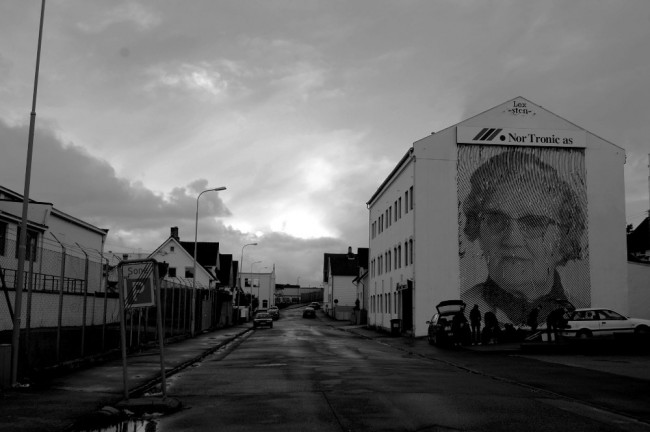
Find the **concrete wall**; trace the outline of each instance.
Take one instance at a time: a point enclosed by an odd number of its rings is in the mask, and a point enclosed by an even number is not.
[[[629,313],[621,312],[632,317],[639,318],[650,319],[650,264],[637,263],[633,262],[627,262],[627,268],[629,296]],[[607,303],[602,304],[596,304],[597,306],[610,307]],[[615,309],[615,305],[610,308]]]

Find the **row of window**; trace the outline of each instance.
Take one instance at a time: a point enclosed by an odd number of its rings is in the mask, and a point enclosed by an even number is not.
[[[372,223],[371,230],[371,237],[374,238],[381,233],[395,222],[402,218],[402,214],[408,214],[409,210],[413,210],[414,205],[413,198],[413,185],[404,194],[404,199],[401,197],[395,200],[394,204],[390,206]]]
[[[394,247],[392,251],[388,250],[371,260],[370,267],[371,277],[374,277],[395,270],[402,268],[404,266],[412,265],[414,261],[414,244],[413,239],[404,242],[403,246],[400,244]]]
[[[371,295],[370,302],[370,313],[391,313],[391,309],[395,315],[398,313],[398,292],[393,292],[395,293],[390,293]]]

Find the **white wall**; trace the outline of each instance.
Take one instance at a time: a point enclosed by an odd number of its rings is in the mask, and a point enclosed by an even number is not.
[[[435,307],[440,301],[459,298],[458,217],[457,186],[456,177],[457,157],[455,128],[451,128],[414,143],[416,160],[415,193],[415,246],[415,269],[413,330],[416,336],[425,336],[427,331],[426,321],[430,319],[435,311]]]
[[[380,311],[376,303],[374,311],[370,303],[370,298],[390,294],[392,299],[397,288],[397,284],[405,284],[408,279],[413,279],[413,265],[404,262],[405,253],[404,244],[414,239],[414,221],[415,209],[406,211],[405,192],[409,190],[409,202],[411,198],[410,188],[414,185],[414,177],[415,167],[410,158],[385,188],[383,192],[375,198],[369,210],[370,221],[369,265],[370,269],[367,281],[368,320],[369,324],[390,329],[390,319],[399,318],[399,312],[395,313],[392,306],[387,314],[384,308]],[[378,221],[379,216],[385,215],[385,210],[393,207],[393,217],[389,226],[385,226],[380,234],[378,227],[375,237],[372,236],[372,224]],[[391,250],[391,266],[388,272],[385,261],[382,273],[378,273],[378,260]],[[394,268],[394,249],[401,245],[402,259],[401,267]],[[395,221],[395,201],[400,205],[401,198],[401,216]],[[417,207],[417,193],[414,202]]]
[[[621,312],[632,317],[650,319],[650,264],[637,263],[633,262],[627,262],[627,266],[629,297],[629,313]],[[597,306],[610,307],[610,305],[606,303]],[[610,308],[617,310],[614,306]]]

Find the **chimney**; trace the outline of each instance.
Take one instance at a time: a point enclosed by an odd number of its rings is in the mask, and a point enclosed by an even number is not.
[[[178,227],[171,227],[171,232],[170,236],[178,241],[179,241]]]

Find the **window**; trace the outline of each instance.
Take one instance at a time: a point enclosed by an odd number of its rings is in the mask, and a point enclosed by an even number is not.
[[[394,269],[398,269],[398,257],[397,248],[394,248],[393,250],[394,262],[393,267]]]
[[[406,266],[408,266],[408,242],[405,242],[404,245],[404,257],[405,255],[404,264]]]
[[[414,206],[413,188],[413,186],[411,186],[409,190],[410,192],[410,210],[413,210]]]
[[[399,245],[397,249],[397,264],[398,268],[401,268],[402,266],[402,261],[401,257],[402,253],[401,249],[401,245]]]
[[[394,308],[394,313],[397,314],[397,293],[396,291],[393,295],[393,296],[394,302],[393,300]]]
[[[390,294],[387,294],[387,313],[390,313],[391,307],[391,298]]]
[[[193,267],[185,267],[185,278],[194,278],[194,273],[193,275],[194,270]]]
[[[396,222],[398,219],[398,201],[396,200],[394,204],[395,211],[394,214],[394,221]]]
[[[393,208],[391,205],[389,208],[388,220],[389,226],[392,225],[393,212]]]
[[[409,208],[408,209],[409,197],[409,190],[405,191],[404,204],[405,214],[408,214]]]
[[[412,238],[410,241],[409,239],[409,248],[410,260],[410,264],[413,264],[414,260],[413,242]]]
[[[170,252],[174,252],[175,251],[175,247],[173,246],[170,247]]]
[[[170,277],[176,277],[176,270],[178,270],[174,267],[170,267],[169,266],[167,275]]]
[[[38,238],[38,234],[32,231],[27,230],[27,234],[26,245],[26,250],[25,259],[29,261],[35,261],[36,257],[36,247]],[[21,229],[19,225],[17,228],[17,240],[15,251],[15,258],[18,258],[19,252],[19,245]]]
[[[397,208],[399,213],[399,217],[401,220],[402,214],[402,199],[401,196],[398,200],[398,204]]]
[[[386,258],[387,264],[387,272],[390,272],[391,270],[391,259],[392,261],[391,253],[389,250],[387,253],[387,260]]]
[[[247,278],[244,278],[244,286],[247,287],[251,287],[251,279]]]
[[[4,222],[0,222],[0,256],[4,256],[5,255],[6,245],[6,240],[7,228],[8,224]]]

